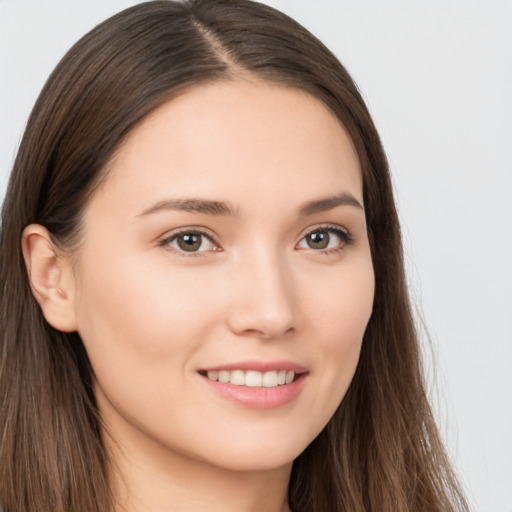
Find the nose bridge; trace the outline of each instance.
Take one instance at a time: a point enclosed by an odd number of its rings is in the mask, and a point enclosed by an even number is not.
[[[261,246],[240,256],[237,260],[232,301],[232,309],[230,315],[230,322],[232,329],[238,333],[249,332],[267,337],[274,337],[282,335],[295,328],[294,286],[293,277],[285,256],[276,249]]]

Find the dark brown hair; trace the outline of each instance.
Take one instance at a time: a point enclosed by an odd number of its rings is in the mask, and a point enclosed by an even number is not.
[[[419,348],[406,287],[400,233],[385,154],[370,115],[352,79],[332,53],[298,23],[274,9],[248,0],[193,0],[188,2],[154,1],[132,7],[103,22],[74,45],[54,70],[34,106],[13,168],[2,212],[0,256],[0,499],[6,512],[106,512],[113,509],[108,480],[108,459],[101,436],[102,429],[92,388],[92,370],[78,333],[62,333],[49,326],[31,292],[20,246],[22,231],[30,222],[45,225],[57,245],[71,250],[80,238],[81,215],[90,196],[99,185],[108,163],[129,132],[152,110],[196,84],[227,80],[246,75],[306,91],[320,100],[336,115],[351,136],[362,166],[365,209],[376,282],[374,309],[364,337],[360,361],[349,390],[329,424],[294,462],[289,489],[290,508],[302,512],[422,512],[461,511],[467,508],[444,451],[426,397],[419,359]]]

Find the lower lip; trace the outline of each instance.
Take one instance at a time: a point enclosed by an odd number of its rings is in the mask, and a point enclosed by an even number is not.
[[[282,406],[294,400],[301,393],[306,381],[307,373],[302,373],[293,382],[275,387],[254,387],[240,386],[213,381],[204,376],[200,376],[210,388],[221,396],[229,400],[254,409],[270,409]]]

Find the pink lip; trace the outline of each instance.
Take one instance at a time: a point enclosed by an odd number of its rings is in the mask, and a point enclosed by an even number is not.
[[[235,370],[250,371],[250,370],[262,372],[263,373],[271,371],[278,371],[280,370],[293,371],[297,374],[301,374],[307,372],[307,370],[304,366],[288,361],[274,361],[270,362],[258,361],[240,361],[242,362],[224,364],[201,369],[201,372],[214,371],[230,371]]]
[[[252,361],[218,366],[202,370],[198,374],[204,383],[215,393],[226,399],[237,403],[249,408],[256,409],[270,409],[282,406],[292,401],[298,397],[303,389],[307,381],[308,371],[302,366],[288,362],[273,362],[269,363]],[[223,383],[210,380],[206,375],[206,371],[231,371],[236,369],[247,371],[252,370],[262,372],[284,370],[296,372],[296,377],[294,381],[290,383],[274,387],[249,387]]]

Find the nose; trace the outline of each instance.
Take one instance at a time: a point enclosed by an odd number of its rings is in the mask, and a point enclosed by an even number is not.
[[[288,335],[296,329],[297,317],[294,301],[294,285],[293,278],[284,258],[280,258],[276,255],[272,256],[267,253],[260,253],[239,264],[230,279],[231,289],[231,305],[228,315],[228,323],[231,331],[238,335],[244,335],[268,339],[277,338]]]

